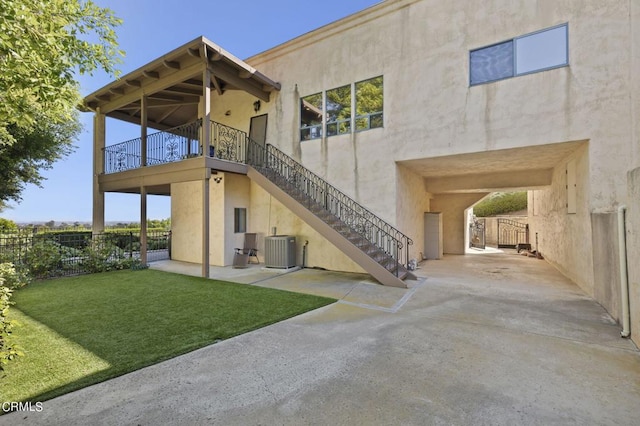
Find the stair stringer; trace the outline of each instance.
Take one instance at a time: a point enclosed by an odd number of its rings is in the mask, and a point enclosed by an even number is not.
[[[315,230],[325,237],[329,241],[383,285],[403,288],[407,288],[406,283],[397,277],[370,257],[337,231],[314,214],[265,176],[251,166],[247,166],[247,176],[269,193]]]

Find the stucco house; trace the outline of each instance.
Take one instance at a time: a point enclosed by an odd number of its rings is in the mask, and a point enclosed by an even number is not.
[[[609,0],[443,2],[433,0],[388,0],[242,61],[205,37],[193,40],[86,97],[85,107],[94,112],[94,232],[104,229],[104,194],[109,191],[141,194],[141,224],[145,223],[147,193],[171,196],[172,258],[202,264],[203,275],[209,275],[209,265],[230,265],[246,231],[257,233],[260,253],[272,231],[296,236],[298,264],[304,247],[306,265],[344,271],[367,272],[384,284],[402,286],[412,275],[407,269],[409,259],[464,253],[468,243],[468,209],[492,191],[529,190],[529,228],[545,258],[599,302],[640,342],[640,144],[639,139],[640,3]],[[141,137],[128,141],[105,141],[106,116],[140,125]]]

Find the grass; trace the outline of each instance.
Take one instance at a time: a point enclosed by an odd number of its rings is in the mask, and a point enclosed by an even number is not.
[[[38,282],[15,292],[13,299],[16,303],[9,315],[21,324],[14,328],[16,343],[20,345],[25,355],[8,364],[0,383],[1,401],[41,401],[106,380],[196,349],[300,314],[334,302],[333,299],[149,270],[138,271],[119,271]]]

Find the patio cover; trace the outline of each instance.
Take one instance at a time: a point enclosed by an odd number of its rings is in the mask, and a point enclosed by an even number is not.
[[[209,69],[211,77],[211,87],[219,96],[228,91],[240,90],[268,103],[270,99],[270,93],[275,90],[280,90],[280,85],[211,41],[201,36],[124,76],[84,98],[84,111],[99,111],[106,116],[141,125],[142,105],[142,97],[146,96],[147,126],[162,130],[178,126],[194,120],[198,115],[198,106],[204,91],[203,71]]]

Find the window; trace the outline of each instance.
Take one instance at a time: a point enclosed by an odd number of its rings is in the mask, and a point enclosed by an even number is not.
[[[300,115],[301,119],[300,132],[300,141],[322,138],[324,129],[326,136],[346,134],[356,131],[360,131],[383,127],[383,111],[384,107],[383,96],[383,77],[379,76],[371,79],[348,85],[343,86],[320,93],[300,98]],[[355,106],[356,113],[354,118],[352,111]]]
[[[356,109],[355,126],[356,131],[360,131],[375,128],[383,127],[383,77],[382,76],[360,82],[355,84]]]
[[[342,87],[327,91],[326,96],[326,103],[327,127],[326,132],[327,136],[349,133],[351,132],[351,85],[347,85]]]
[[[564,66],[568,66],[568,23],[559,26],[518,37],[504,42],[470,51],[470,85],[475,85]]]
[[[323,110],[323,106],[322,93],[312,95],[301,98],[301,141],[319,138],[322,136]]]
[[[246,208],[234,208],[234,233],[242,233],[246,232]]]

